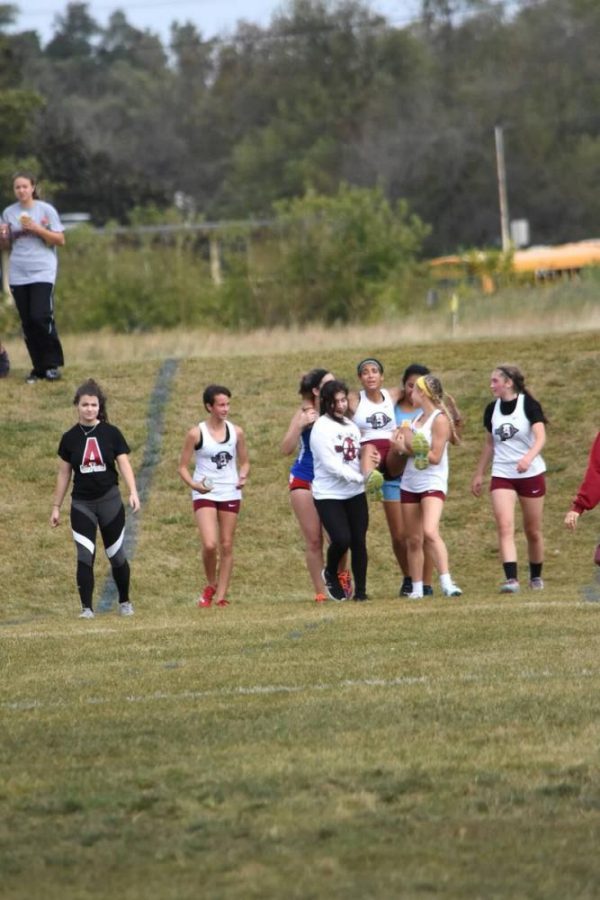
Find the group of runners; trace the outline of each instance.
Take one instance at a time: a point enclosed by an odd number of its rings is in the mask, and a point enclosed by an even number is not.
[[[439,529],[448,487],[448,447],[460,443],[462,419],[454,401],[427,367],[416,363],[407,367],[398,386],[385,388],[383,363],[372,357],[358,363],[359,390],[350,390],[326,368],[313,369],[300,380],[300,402],[280,447],[285,455],[298,451],[289,479],[290,501],[305,543],[306,562],[316,601],[367,600],[367,531],[370,517],[367,496],[381,498],[395,556],[402,574],[399,595],[415,600],[433,593],[433,571],[437,571],[442,594],[457,598],[462,592],[450,574],[447,549]],[[60,523],[60,509],[72,478],[71,524],[77,549],[77,582],[84,619],[93,617],[93,567],[99,527],[119,593],[121,614],[130,615],[134,612],[129,596],[129,566],[123,551],[125,514],[118,487],[118,472],[128,486],[130,507],[135,511],[140,507],[127,442],[118,428],[108,422],[104,392],[91,378],[76,391],[77,422],[61,439],[59,468],[51,525]],[[515,534],[515,511],[519,502],[528,552],[528,587],[543,590],[545,465],[541,452],[544,446],[546,418],[539,402],[527,390],[522,372],[514,365],[496,365],[489,380],[493,399],[484,411],[485,442],[471,484],[473,494],[480,497],[486,472],[491,466],[490,493],[504,575],[501,593],[520,591]],[[179,463],[179,475],[191,490],[206,582],[197,601],[200,607],[228,605],[227,592],[232,572],[234,539],[242,493],[250,467],[243,430],[228,421],[231,393],[226,386],[215,384],[207,386],[202,400],[208,417],[188,431]],[[22,170],[13,177],[15,201],[2,212],[0,243],[4,263],[9,252],[8,277],[32,365],[27,382],[59,380],[64,358],[55,323],[53,294],[57,268],[56,247],[64,245],[64,230],[56,209],[39,198],[35,176]],[[564,524],[574,530],[580,514],[600,502],[600,443],[597,439],[590,455],[587,474]],[[0,378],[9,372],[9,359],[0,343]]]
[[[316,602],[352,600],[367,601],[369,499],[381,499],[392,545],[402,576],[398,594],[415,601],[433,593],[433,574],[436,570],[441,594],[457,598],[463,593],[450,574],[447,549],[439,528],[448,488],[448,448],[459,443],[463,419],[452,397],[444,393],[440,380],[421,364],[408,365],[398,387],[384,388],[384,364],[371,356],[357,365],[360,390],[352,391],[326,368],[315,368],[302,377],[299,387],[301,401],[280,444],[285,456],[298,451],[289,476],[289,498],[304,540],[306,563]],[[82,618],[93,618],[94,563],[99,529],[119,593],[119,612],[127,617],[135,612],[129,594],[130,571],[124,552],[125,511],[118,488],[119,473],[129,490],[129,505],[135,513],[140,506],[127,443],[119,429],[108,422],[105,392],[90,378],[75,392],[76,424],[62,436],[58,450],[60,460],[50,524],[56,528],[69,485],[73,481],[70,520],[77,553],[77,580]],[[484,411],[485,442],[471,484],[473,494],[480,497],[485,473],[491,467],[490,493],[504,575],[500,593],[513,594],[520,590],[515,539],[515,511],[519,502],[528,551],[528,585],[534,591],[543,590],[543,534],[545,417],[540,404],[527,390],[522,373],[516,366],[502,364],[493,369],[489,382],[493,398]],[[235,531],[250,466],[244,431],[229,420],[231,392],[225,385],[211,384],[202,393],[206,417],[186,433],[177,471],[190,491],[198,531],[205,583],[196,602],[200,608],[229,606],[227,594],[232,572]],[[600,434],[593,446],[586,475],[564,523],[574,530],[580,514],[600,503]]]

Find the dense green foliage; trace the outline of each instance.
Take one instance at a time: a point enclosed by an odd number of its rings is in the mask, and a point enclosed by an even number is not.
[[[52,39],[42,47],[36,33],[0,34],[0,175],[26,157],[36,157],[60,210],[89,210],[98,225],[111,219],[126,222],[134,206],[171,206],[176,191],[188,217],[220,219],[272,216],[275,203],[304,196],[308,190],[333,196],[342,183],[380,189],[392,205],[402,198],[431,229],[426,249],[431,253],[497,243],[499,233],[493,126],[505,123],[510,212],[513,218],[529,218],[535,243],[594,236],[600,212],[597,186],[600,164],[600,142],[598,138],[600,5],[592,0],[455,0],[424,0],[420,17],[397,26],[356,1],[290,0],[265,28],[242,22],[230,37],[206,41],[191,23],[174,23],[168,48],[151,31],[135,29],[118,10],[103,29],[92,18],[85,3],[71,3],[59,19]],[[10,21],[11,7],[1,6],[0,30]],[[9,183],[4,182],[5,200],[10,199]]]
[[[296,325],[307,322],[363,321],[408,308],[412,298],[411,289],[418,272],[413,262],[427,229],[401,202],[392,209],[379,190],[342,187],[333,197],[311,193],[290,203],[280,203],[272,228],[224,227],[208,232],[194,229],[156,230],[147,227],[156,212],[134,210],[132,217],[141,227],[125,233],[112,227],[101,233],[85,226],[70,231],[66,245],[60,252],[60,274],[58,292],[58,317],[61,331],[87,331],[105,327],[124,332],[195,325],[213,328],[246,328]],[[0,332],[9,333],[17,326],[17,316],[7,308],[0,316]],[[219,262],[211,272],[211,247]]]

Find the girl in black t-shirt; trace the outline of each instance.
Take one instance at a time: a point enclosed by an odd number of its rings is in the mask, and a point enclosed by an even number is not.
[[[62,435],[58,450],[60,460],[50,524],[54,528],[60,522],[60,509],[73,476],[73,486],[70,519],[77,552],[77,582],[82,608],[80,618],[93,618],[94,563],[97,531],[99,527],[119,595],[119,610],[121,615],[130,616],[134,611],[129,598],[130,568],[123,549],[125,512],[118,487],[118,473],[122,476],[129,490],[129,505],[134,512],[139,511],[140,505],[133,471],[128,457],[129,447],[120,430],[109,423],[106,411],[106,399],[99,385],[93,379],[89,379],[77,389],[73,403],[77,407],[78,423]]]

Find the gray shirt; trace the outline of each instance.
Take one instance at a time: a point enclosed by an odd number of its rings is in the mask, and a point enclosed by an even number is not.
[[[57,268],[57,256],[55,247],[50,247],[39,237],[24,230],[21,225],[20,216],[27,215],[37,223],[54,232],[63,232],[64,229],[57,212],[53,206],[40,200],[35,200],[32,208],[24,208],[18,203],[13,204],[5,209],[2,215],[2,221],[11,225],[13,244],[10,256],[9,275],[9,283],[16,286],[38,282],[55,283]]]

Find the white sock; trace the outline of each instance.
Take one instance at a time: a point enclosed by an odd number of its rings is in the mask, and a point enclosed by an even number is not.
[[[446,573],[444,574],[440,574],[439,578],[441,589],[449,589],[453,586],[453,582],[450,573]]]
[[[419,596],[423,596],[423,580],[419,581],[413,581],[412,586],[412,593]]]

